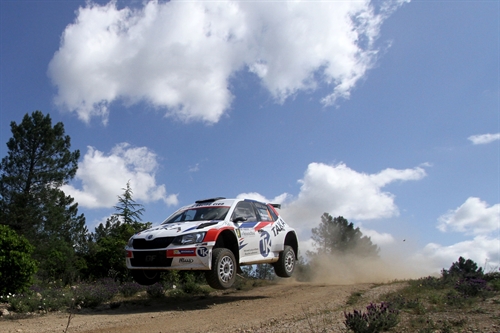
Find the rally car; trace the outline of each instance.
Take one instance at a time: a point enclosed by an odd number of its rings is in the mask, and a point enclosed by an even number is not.
[[[209,285],[216,289],[226,289],[231,287],[235,281],[237,273],[241,271],[240,266],[267,263],[273,264],[276,275],[280,277],[290,277],[293,273],[298,255],[298,239],[294,230],[283,219],[276,210],[281,205],[264,203],[247,199],[227,199],[218,197],[198,201],[175,212],[159,225],[136,234],[130,238],[126,247],[126,264],[137,283],[144,285],[150,285],[159,281],[161,271],[170,270],[203,270]]]

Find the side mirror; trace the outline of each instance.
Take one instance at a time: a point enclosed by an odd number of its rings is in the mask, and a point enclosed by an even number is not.
[[[235,223],[247,221],[247,218],[242,216],[238,216],[232,219],[234,220],[231,220]]]

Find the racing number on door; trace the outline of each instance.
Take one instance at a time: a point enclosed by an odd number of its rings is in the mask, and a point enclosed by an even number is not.
[[[260,233],[260,243],[259,241],[260,252],[263,257],[267,257],[269,254],[271,250],[272,241],[270,235],[267,231],[261,230]]]

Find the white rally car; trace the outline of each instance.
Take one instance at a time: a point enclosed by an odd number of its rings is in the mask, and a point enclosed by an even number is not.
[[[226,199],[221,197],[196,201],[191,205],[181,208],[159,225],[136,234],[130,238],[126,247],[126,264],[137,283],[149,286],[159,281],[161,270],[206,270],[206,280],[211,287],[218,289],[226,289],[232,286],[242,265],[269,263],[273,264],[276,275],[280,277],[290,277],[293,273],[298,255],[298,240],[295,231],[282,218],[276,210],[280,205],[262,203],[254,200],[244,199]]]

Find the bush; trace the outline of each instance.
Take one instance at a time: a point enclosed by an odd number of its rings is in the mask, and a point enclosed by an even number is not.
[[[416,312],[423,312],[424,310],[423,305],[418,298],[408,298],[402,295],[393,295],[387,299],[387,303],[390,308],[397,309],[397,310],[410,309],[416,310]]]
[[[461,279],[456,283],[455,288],[458,292],[465,296],[472,296],[472,297],[480,295],[483,291],[491,291],[487,284],[486,280],[482,279],[474,278],[464,278],[466,279]]]
[[[118,284],[114,280],[110,279],[104,279],[100,280],[93,284],[83,284],[75,288],[74,293],[74,298],[77,305],[84,307],[94,308],[106,302],[111,300],[118,292]]]
[[[38,292],[31,290],[27,291],[27,292],[10,297],[9,302],[9,309],[17,313],[40,312],[60,311],[69,307],[73,304],[72,293],[67,289],[55,288],[51,288]]]
[[[165,296],[165,287],[160,283],[155,283],[155,284],[148,286],[146,291],[147,291],[148,296],[152,297],[153,298],[161,298]]]
[[[118,287],[120,293],[125,297],[131,297],[133,296],[144,289],[144,287],[135,282],[126,282],[121,285]]]
[[[391,307],[386,303],[383,302],[379,305],[371,303],[366,307],[367,311],[363,313],[363,312],[355,310],[353,313],[344,313],[345,319],[344,323],[346,327],[356,333],[376,333],[384,331],[396,326],[398,322],[398,317],[399,313],[398,310]]]
[[[19,236],[15,231],[11,230],[8,226],[0,225],[0,295],[6,295],[9,293],[19,293],[27,290],[32,282],[32,278],[37,269],[36,261],[31,258],[33,247],[23,236]]]
[[[455,280],[463,278],[482,278],[484,274],[482,268],[478,267],[477,263],[476,263],[470,259],[465,260],[463,257],[459,257],[458,261],[452,264],[449,270],[442,269],[442,276],[445,281],[451,279]]]
[[[443,289],[446,285],[443,281],[442,279],[435,277],[431,276],[427,276],[427,277],[417,279],[417,280],[412,281],[414,285],[415,285],[429,289]]]

